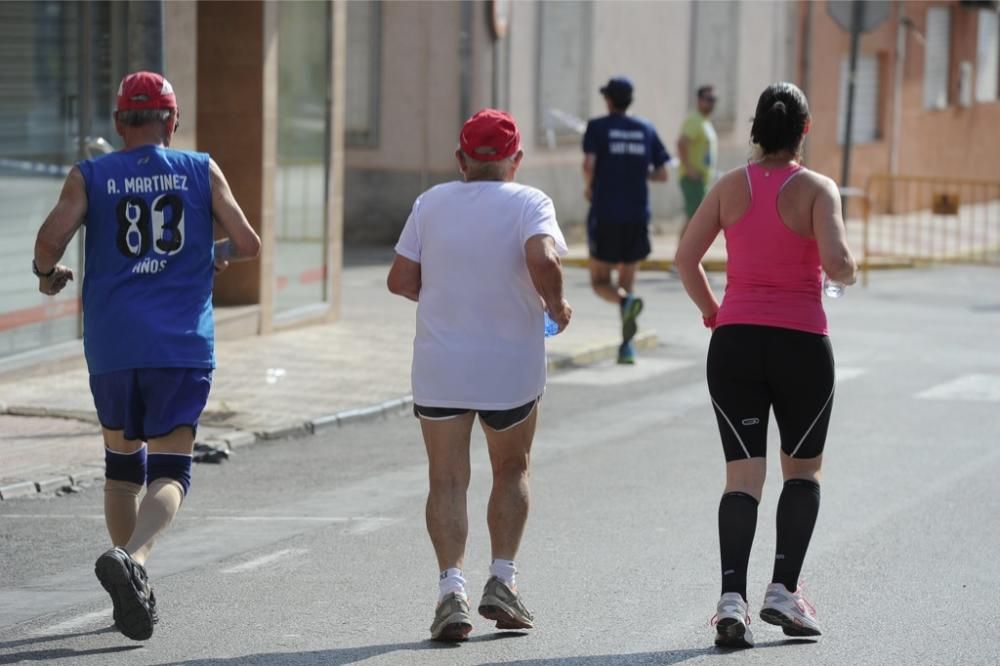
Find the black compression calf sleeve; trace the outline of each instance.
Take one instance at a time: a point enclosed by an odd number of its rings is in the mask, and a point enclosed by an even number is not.
[[[722,579],[722,593],[737,592],[746,600],[747,574],[748,562],[755,533],[758,508],[758,501],[749,494],[738,492],[731,492],[723,495],[720,502],[718,518]]]
[[[797,589],[799,577],[817,517],[820,501],[820,486],[811,480],[799,479],[786,480],[778,503],[776,525],[776,554],[772,582],[783,584],[791,593]]]

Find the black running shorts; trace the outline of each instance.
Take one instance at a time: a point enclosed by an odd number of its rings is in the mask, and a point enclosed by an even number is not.
[[[648,222],[624,222],[616,220],[598,219],[592,212],[588,224],[589,256],[600,261],[613,264],[638,262],[648,257],[651,251]]]
[[[471,412],[476,411],[484,424],[492,430],[500,432],[511,429],[523,423],[531,414],[541,398],[536,399],[518,407],[506,410],[476,410],[456,408],[427,407],[414,404],[414,415],[418,418],[430,420],[448,420]]]
[[[834,390],[834,360],[828,336],[782,328],[752,325],[724,325],[714,331],[710,345],[707,364],[707,378],[727,461],[765,456],[769,415],[772,408],[779,428],[782,452],[794,458],[813,458],[823,453],[832,406]]]

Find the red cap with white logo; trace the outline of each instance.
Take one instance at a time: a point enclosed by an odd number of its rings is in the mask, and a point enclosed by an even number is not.
[[[160,74],[147,71],[139,71],[127,75],[122,80],[117,93],[116,111],[164,109],[176,109],[177,105],[174,91],[170,83]]]

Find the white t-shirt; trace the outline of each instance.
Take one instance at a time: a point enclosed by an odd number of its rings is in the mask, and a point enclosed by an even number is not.
[[[534,235],[551,235],[561,256],[568,251],[550,198],[538,189],[511,182],[489,181],[453,182],[435,186],[417,198],[394,251],[422,266],[412,370],[413,401],[420,406],[502,411],[528,403],[542,394],[546,377],[543,304],[533,285],[525,260],[525,242]]]

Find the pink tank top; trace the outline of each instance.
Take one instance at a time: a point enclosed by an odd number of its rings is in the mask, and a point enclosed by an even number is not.
[[[778,195],[786,184],[804,168],[796,164],[777,169],[766,170],[758,164],[750,163],[746,169],[750,190],[750,205],[740,221],[725,229],[727,252],[727,283],[724,297],[717,318],[717,325],[738,324],[764,325],[822,334],[828,334],[827,320],[822,303],[822,268],[816,240],[798,235],[783,223],[777,208]]]

